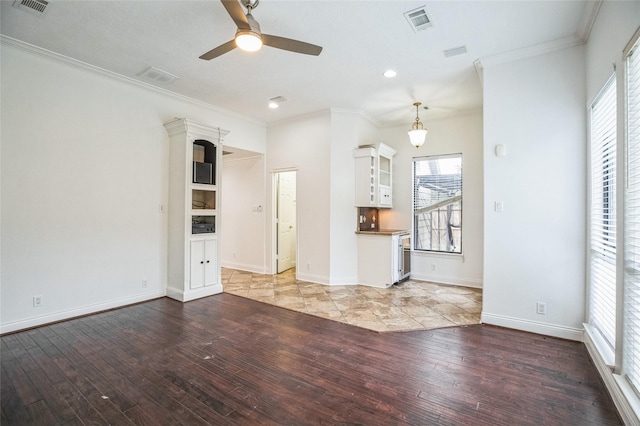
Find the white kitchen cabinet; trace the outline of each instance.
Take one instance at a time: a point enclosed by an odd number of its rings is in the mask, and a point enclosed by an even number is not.
[[[376,146],[366,146],[355,149],[353,154],[356,164],[356,195],[355,203],[356,207],[372,207],[391,208],[393,204],[392,189],[392,169],[393,157],[396,153],[395,149],[381,143]]]
[[[385,288],[410,277],[410,239],[408,231],[400,230],[383,230],[379,231],[357,231],[358,261],[358,283],[364,285]]]
[[[223,139],[229,132],[218,128],[204,125],[185,119],[178,119],[164,125],[169,136],[169,192],[168,215],[168,271],[167,296],[183,302],[223,292],[219,259],[220,248],[218,235],[221,228],[219,209],[222,145]]]

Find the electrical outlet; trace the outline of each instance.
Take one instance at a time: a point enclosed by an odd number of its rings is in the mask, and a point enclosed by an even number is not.
[[[546,303],[541,302],[537,302],[536,312],[540,315],[546,315]]]
[[[431,267],[431,271],[436,271],[436,264],[432,264],[430,265]]]
[[[42,306],[42,296],[40,295],[37,295],[33,296],[33,305],[34,307],[38,307]]]
[[[148,283],[147,280],[142,280],[142,288],[146,288],[148,287]]]

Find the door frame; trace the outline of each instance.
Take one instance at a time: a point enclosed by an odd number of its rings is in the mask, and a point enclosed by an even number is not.
[[[296,190],[295,197],[296,195],[295,215],[296,225],[295,234],[296,242],[295,246],[296,260],[296,266],[298,265],[298,249],[299,245],[298,230],[299,216],[297,199],[298,201],[298,169],[294,167],[289,168],[275,169],[271,172],[272,177],[271,182],[272,191],[271,192],[271,236],[271,269],[272,275],[277,275],[278,228],[277,225],[278,210],[277,212],[278,200],[278,177],[280,173],[291,172],[295,172]],[[296,267],[296,280],[298,275],[298,268]]]

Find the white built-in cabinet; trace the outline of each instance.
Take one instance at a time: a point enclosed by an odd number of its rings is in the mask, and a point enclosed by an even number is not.
[[[359,232],[357,236],[358,258],[358,270],[359,284],[383,288],[387,288],[405,277],[400,275],[405,273],[404,266],[404,249],[402,245],[402,236],[407,234],[405,231],[389,231],[387,232]]]
[[[177,119],[164,125],[169,135],[169,192],[168,215],[168,273],[167,296],[184,302],[222,292],[219,233],[221,228],[219,209],[221,183],[222,147],[223,139],[229,132],[218,128],[197,123],[187,119]]]
[[[212,286],[218,283],[217,238],[210,238],[194,239],[192,238],[190,242],[190,261],[191,265],[190,272],[190,290],[194,290],[199,288]]]
[[[382,143],[375,146],[366,146],[360,147],[354,150],[353,154],[356,164],[356,207],[370,207],[391,208],[393,205],[392,188],[392,168],[393,158],[396,153],[394,149]]]

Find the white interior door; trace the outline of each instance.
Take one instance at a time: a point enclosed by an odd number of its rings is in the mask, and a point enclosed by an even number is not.
[[[277,274],[296,266],[296,171],[289,171],[287,172],[281,172],[276,174],[276,205],[277,247]]]

